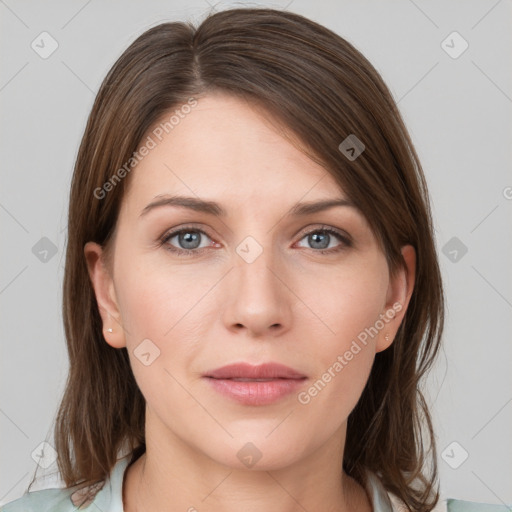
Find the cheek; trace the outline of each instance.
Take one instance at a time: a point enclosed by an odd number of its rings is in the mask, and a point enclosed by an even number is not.
[[[319,279],[318,273],[310,283],[307,277],[301,278],[302,296],[308,297],[308,305],[315,315],[310,317],[310,326],[301,325],[303,329],[309,329],[314,348],[310,354],[315,363],[315,376],[312,380],[312,384],[299,399],[299,403],[306,404],[310,403],[322,410],[332,410],[335,418],[346,417],[355,405],[367,381],[375,355],[375,343],[378,335],[375,326],[384,307],[387,288],[386,269],[380,260],[374,260],[355,265],[343,267],[329,273],[329,279]],[[317,285],[316,289],[311,287],[313,280]],[[309,294],[305,295],[309,288]]]
[[[208,325],[208,315],[204,312],[205,295],[211,287],[212,276],[200,275],[190,267],[186,267],[158,265],[135,256],[129,259],[119,260],[115,275],[118,283],[116,287],[117,297],[126,334],[126,343],[135,377],[143,394],[148,397],[152,395],[152,390],[166,389],[170,392],[177,386],[170,374],[181,380],[184,370],[189,368],[200,350],[205,338],[204,325]]]
[[[129,266],[135,270],[126,274],[124,279],[120,279],[118,298],[126,333],[126,347],[128,351],[132,369],[137,385],[148,403],[164,417],[172,417],[178,410],[180,414],[185,414],[186,410],[195,405],[179,383],[184,382],[183,369],[189,368],[197,352],[198,337],[191,333],[187,314],[198,300],[189,286],[187,293],[183,293],[182,284],[180,278],[166,279],[164,273],[151,270],[147,267]],[[171,400],[162,400],[162,389]]]
[[[383,310],[385,303],[388,283],[387,278],[387,268],[380,258],[376,257],[357,261],[355,257],[345,264],[324,269],[320,272],[303,273],[296,282],[297,295],[304,300],[312,314],[308,316],[317,333],[316,338],[320,346],[329,347],[333,350],[342,349],[362,332],[375,324]]]
[[[206,272],[201,276],[193,267],[165,266],[142,256],[134,257],[129,260],[120,261],[117,276],[119,282],[118,291],[118,298],[123,320],[132,342],[141,337],[153,337],[162,341],[172,337],[173,330],[178,330],[187,322],[186,315],[197,306],[202,297],[211,285]]]

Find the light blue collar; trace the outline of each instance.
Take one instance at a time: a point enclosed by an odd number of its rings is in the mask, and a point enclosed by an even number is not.
[[[378,476],[374,472],[367,471],[366,476],[367,474],[366,490],[372,505],[373,512],[393,512],[393,507],[387,491],[386,490]]]

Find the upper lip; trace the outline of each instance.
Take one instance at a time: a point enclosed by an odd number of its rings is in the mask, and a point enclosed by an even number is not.
[[[244,378],[251,379],[269,379],[273,378],[300,379],[307,377],[305,375],[294,369],[278,363],[271,363],[256,365],[252,365],[248,363],[236,363],[227,365],[208,372],[203,376],[218,379]]]

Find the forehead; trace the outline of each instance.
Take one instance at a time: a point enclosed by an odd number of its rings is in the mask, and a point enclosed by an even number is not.
[[[186,113],[174,118],[175,124],[162,131],[164,124],[179,107],[175,107],[158,121],[147,133],[143,140],[152,139],[154,146],[139,162],[132,172],[127,198],[131,201],[146,201],[160,194],[180,192],[205,197],[215,197],[242,203],[249,200],[263,203],[273,200],[281,201],[285,198],[292,202],[310,199],[339,197],[343,194],[337,182],[323,167],[309,158],[300,148],[298,140],[265,110],[241,98],[217,92],[197,99],[197,104]],[[153,135],[159,126],[158,136]]]

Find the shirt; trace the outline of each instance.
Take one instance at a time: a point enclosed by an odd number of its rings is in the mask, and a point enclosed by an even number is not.
[[[122,494],[124,474],[131,458],[130,454],[118,460],[107,479],[94,486],[101,487],[95,494],[94,499],[80,509],[78,507],[84,493],[88,488],[79,489],[79,485],[68,488],[57,488],[43,489],[26,493],[19,498],[0,507],[0,512],[72,512],[78,510],[83,510],[93,512],[123,512]],[[387,492],[377,475],[368,471],[366,489],[374,512],[399,512],[406,511],[405,505],[395,496]],[[445,501],[440,501],[434,510],[436,512],[509,512],[509,507],[498,505],[490,505],[450,499]]]

